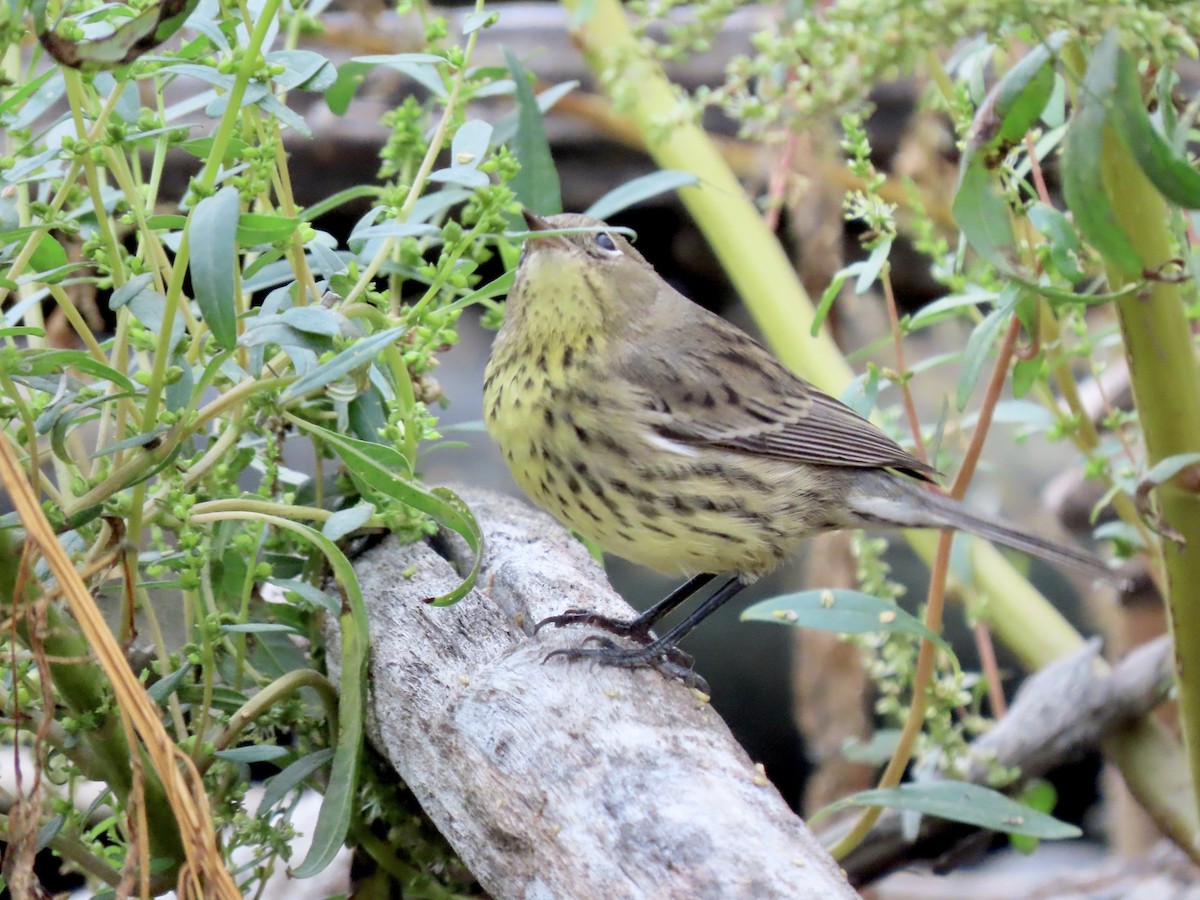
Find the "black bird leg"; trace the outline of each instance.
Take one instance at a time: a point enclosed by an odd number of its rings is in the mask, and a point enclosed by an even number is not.
[[[673,590],[665,597],[634,619],[629,620],[613,619],[585,609],[568,609],[564,613],[544,618],[535,625],[534,635],[547,626],[562,627],[577,624],[593,625],[618,636],[630,638],[646,645],[652,640],[651,628],[662,618],[717,577],[715,574],[701,574],[690,579]]]
[[[556,656],[561,656],[569,660],[580,659],[592,659],[601,664],[631,668],[653,667],[707,693],[709,688],[704,680],[678,661],[680,652],[676,644],[704,620],[737,594],[747,585],[736,575],[724,583],[685,618],[657,639],[636,648],[623,648],[606,639],[601,646],[566,648],[553,651],[546,656],[544,661]],[[654,613],[665,600],[644,614]],[[710,575],[703,584],[715,577]]]

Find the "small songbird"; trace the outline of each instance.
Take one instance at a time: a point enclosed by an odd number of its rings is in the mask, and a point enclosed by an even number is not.
[[[485,421],[517,482],[536,503],[606,551],[659,571],[694,577],[635,621],[617,622],[575,609],[540,624],[592,623],[637,639],[636,647],[588,646],[559,652],[625,666],[654,665],[681,673],[675,643],[730,597],[786,560],[804,539],[822,531],[872,526],[960,529],[1101,577],[1112,577],[1104,562],[1084,552],[1051,542],[976,514],[930,486],[938,474],[852,410],[792,373],[749,335],[675,291],[625,239],[596,219],[572,214],[543,217],[524,213],[530,231],[486,372],[484,395]],[[722,572],[731,576],[688,617],[655,641],[649,632],[653,623]],[[591,228],[588,232],[554,233],[571,228]]]

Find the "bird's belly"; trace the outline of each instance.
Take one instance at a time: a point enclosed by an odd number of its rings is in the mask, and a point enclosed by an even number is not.
[[[553,403],[550,393],[521,383],[488,399],[487,424],[518,484],[533,500],[571,528],[609,552],[649,568],[672,574],[735,571],[751,578],[767,573],[788,557],[802,539],[827,527],[823,517],[829,499],[820,496],[806,467],[712,448],[676,448],[637,427],[636,417],[627,411]]]

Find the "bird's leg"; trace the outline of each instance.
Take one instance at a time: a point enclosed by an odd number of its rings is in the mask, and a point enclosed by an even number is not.
[[[601,664],[632,668],[653,667],[707,693],[707,685],[702,678],[678,662],[678,642],[746,586],[740,578],[735,576],[723,584],[686,617],[660,637],[642,646],[631,648],[620,647],[607,640],[600,646],[565,648],[553,651],[546,656],[544,662],[557,655],[569,659],[593,659]]]
[[[706,585],[716,578],[716,574],[702,574],[694,577],[673,590],[665,597],[634,619],[628,620],[613,619],[585,609],[568,609],[564,613],[543,619],[535,625],[534,634],[547,626],[563,627],[568,625],[581,624],[592,625],[619,636],[626,637],[648,644],[652,639],[651,628],[662,618]]]

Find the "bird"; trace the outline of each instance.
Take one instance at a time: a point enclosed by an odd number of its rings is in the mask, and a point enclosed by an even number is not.
[[[535,503],[610,554],[688,580],[634,620],[614,620],[577,608],[541,621],[537,628],[585,623],[634,639],[622,647],[607,637],[549,654],[628,667],[653,666],[688,680],[691,660],[676,644],[700,622],[744,588],[786,561],[806,538],[832,530],[869,527],[958,529],[1099,577],[1113,578],[1113,571],[1097,557],[976,513],[934,487],[939,474],[857,413],[792,372],[746,332],[690,300],[664,280],[627,239],[601,220],[577,214],[540,215],[524,210],[528,232],[486,370],[483,401],[485,424],[518,484]],[[661,618],[722,575],[725,579],[694,611],[658,638],[651,629]]]

